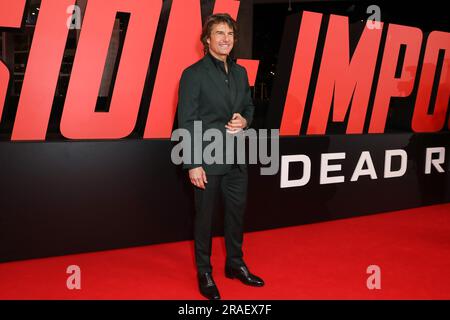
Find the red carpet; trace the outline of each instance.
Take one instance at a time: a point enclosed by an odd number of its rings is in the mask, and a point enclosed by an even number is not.
[[[450,203],[376,215],[246,234],[244,244],[245,259],[251,271],[265,279],[267,285],[262,288],[246,287],[237,281],[225,278],[223,274],[224,254],[223,238],[215,238],[213,245],[213,273],[223,299],[450,299]],[[0,299],[202,299],[197,291],[192,241],[182,242],[92,253],[0,264]],[[66,285],[66,267],[73,264],[81,267],[81,290],[67,290]],[[367,275],[366,270],[369,265],[378,265],[381,269],[381,290],[369,290],[366,286]]]

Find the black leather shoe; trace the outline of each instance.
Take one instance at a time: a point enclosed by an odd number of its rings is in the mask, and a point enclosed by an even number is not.
[[[226,277],[231,279],[236,278],[246,285],[259,287],[264,286],[264,281],[259,277],[255,275],[251,274],[246,266],[242,266],[238,269],[227,267],[225,269],[225,275]]]
[[[220,295],[211,273],[207,272],[207,273],[198,274],[198,281],[200,293],[206,298],[210,300],[218,300],[220,299]]]

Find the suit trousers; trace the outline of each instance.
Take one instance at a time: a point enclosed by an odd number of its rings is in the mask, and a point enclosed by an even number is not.
[[[231,267],[238,268],[244,265],[242,248],[244,225],[244,215],[246,204],[248,179],[247,172],[247,168],[234,165],[231,170],[222,175],[207,175],[208,184],[205,184],[205,189],[195,188],[195,220],[194,224],[195,256],[198,273],[212,272],[212,268],[210,260],[211,255],[212,237],[213,218],[217,210],[217,202],[221,194],[223,199],[224,207],[224,233],[226,249],[226,265]]]

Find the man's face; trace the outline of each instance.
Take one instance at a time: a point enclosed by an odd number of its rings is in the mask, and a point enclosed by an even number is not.
[[[222,59],[220,60],[225,60],[233,48],[234,42],[234,34],[233,29],[229,27],[227,23],[220,23],[213,26],[210,37],[207,40],[209,47],[210,52],[217,58]]]

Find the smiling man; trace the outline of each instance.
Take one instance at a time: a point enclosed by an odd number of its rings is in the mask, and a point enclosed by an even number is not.
[[[180,81],[178,101],[178,127],[189,130],[192,140],[194,136],[194,121],[201,121],[203,131],[214,128],[219,130],[223,135],[222,141],[226,141],[226,135],[238,134],[249,126],[253,117],[254,107],[251,97],[247,73],[245,69],[230,58],[230,54],[236,41],[237,23],[227,14],[216,14],[209,17],[205,23],[201,37],[205,55],[202,59],[184,70]],[[235,152],[224,148],[223,159],[211,164],[204,163],[196,164],[192,161],[183,163],[183,168],[187,170],[190,181],[194,187],[195,207],[196,212],[194,225],[195,253],[199,288],[202,295],[209,299],[220,299],[220,294],[212,276],[212,267],[210,262],[211,250],[213,217],[216,210],[216,202],[221,193],[224,201],[224,231],[227,256],[225,270],[226,277],[239,279],[244,284],[254,286],[264,286],[262,279],[250,273],[243,259],[242,245],[243,241],[243,225],[247,194],[247,168],[245,164],[230,163],[226,161],[227,152]],[[192,150],[191,155],[199,151],[203,154],[204,144],[202,150]]]

